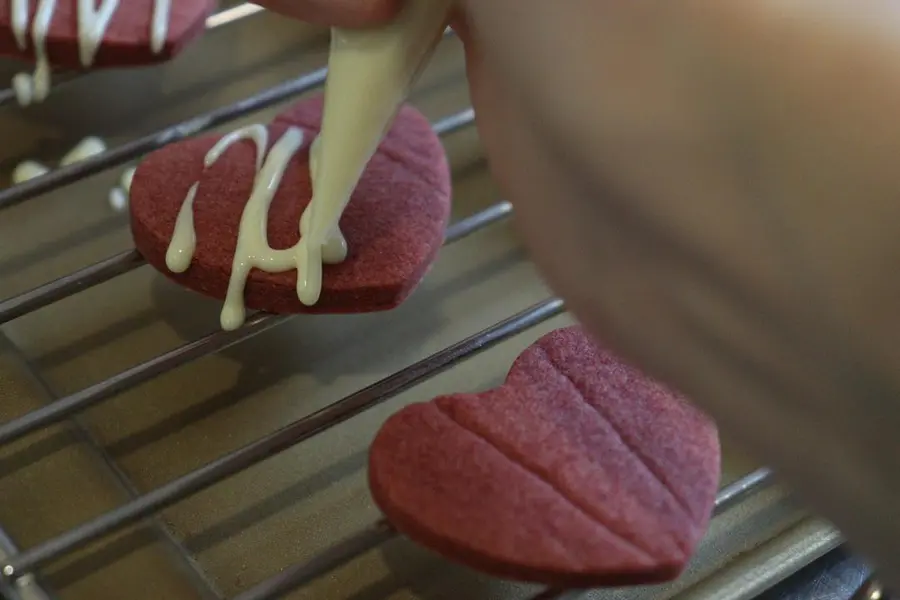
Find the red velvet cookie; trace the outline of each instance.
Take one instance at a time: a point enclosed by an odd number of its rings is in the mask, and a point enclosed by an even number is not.
[[[450,210],[450,174],[443,146],[427,120],[411,106],[404,106],[368,165],[339,223],[348,244],[350,253],[342,263],[323,265],[322,291],[317,303],[306,307],[296,297],[297,270],[275,273],[253,269],[249,276],[244,295],[246,307],[274,313],[346,313],[385,310],[398,306],[420,282],[441,247]],[[152,266],[176,282],[210,297],[225,299],[243,211],[250,196],[256,172],[256,145],[248,139],[236,143],[207,169],[203,158],[222,136],[212,135],[172,144],[147,156],[137,168],[130,190],[131,227],[136,247]],[[290,248],[299,241],[299,220],[311,197],[309,146],[319,131],[323,98],[319,95],[299,102],[268,125],[270,147],[292,126],[304,131],[304,145],[290,161],[270,207],[268,217],[268,241],[273,249]],[[191,186],[199,181],[192,211],[197,240],[192,262],[184,273],[173,273],[166,267],[166,255],[180,209]]]
[[[719,480],[720,453],[716,428],[711,421],[689,403],[622,362],[590,340],[579,326],[548,333],[517,358],[503,386],[478,394],[457,394],[406,407],[387,421],[374,440],[370,450],[369,479],[373,497],[390,522],[403,534],[449,558],[495,576],[574,588],[655,583],[678,577],[693,553],[708,524]]]
[[[118,0],[117,7],[111,18],[91,66],[99,68],[137,66],[169,60],[204,31],[206,18],[215,8],[216,0],[170,0],[164,46],[156,53],[151,46],[151,34],[154,11],[157,0]],[[54,68],[82,69],[79,52],[78,13],[78,0],[56,0],[44,46],[50,63]],[[35,61],[35,39],[34,32],[35,16],[38,8],[49,0],[27,0],[28,14],[27,25],[19,30],[24,33],[25,48],[21,48],[16,38],[16,28],[13,7],[16,2],[25,0],[0,0],[0,55]],[[94,0],[95,7],[107,3],[111,0]]]

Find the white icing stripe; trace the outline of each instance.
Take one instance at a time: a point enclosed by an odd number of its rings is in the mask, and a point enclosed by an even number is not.
[[[56,4],[55,0],[39,0],[32,28],[32,36],[36,61],[36,67],[32,77],[32,83],[31,100],[38,102],[43,101],[49,93],[52,72],[47,55],[45,42],[48,34]]]
[[[60,167],[65,167],[80,161],[102,153],[106,151],[106,143],[100,138],[91,136],[83,139],[62,158],[60,162]]]
[[[98,137],[89,136],[83,139],[60,159],[59,167],[64,167],[105,152],[107,147],[105,141]],[[111,189],[108,196],[110,204],[115,211],[122,211],[128,204],[128,195],[135,170],[134,168],[127,168],[121,175],[119,185]],[[36,161],[26,160],[16,166],[12,174],[12,183],[17,184],[48,174],[50,168]]]
[[[347,243],[340,229],[336,227],[327,238],[322,250],[321,262],[328,264],[337,264],[344,261],[348,253]],[[316,181],[318,175],[319,155],[321,146],[320,141],[322,137],[317,137],[311,144],[309,159],[309,165],[312,182]],[[301,216],[300,231],[302,236],[308,236],[311,219],[312,208],[307,208]],[[314,301],[307,304],[315,304]]]
[[[11,5],[11,23],[18,48],[23,51],[27,49],[28,6],[27,0],[12,0]]]
[[[13,172],[11,177],[13,184],[18,184],[44,175],[50,171],[48,167],[35,161],[28,160],[17,165]]]
[[[51,68],[47,56],[46,43],[56,6],[56,0],[37,0],[36,9],[30,32],[35,58],[35,71],[30,75],[21,72],[13,77],[13,87],[19,104],[23,106],[42,101],[49,95],[51,79]],[[83,67],[88,68],[92,65],[119,4],[119,0],[101,0],[98,9],[96,0],[78,0],[77,6],[79,58]],[[163,48],[167,37],[171,10],[171,0],[154,0],[150,25],[150,44],[152,52],[159,53]],[[22,50],[27,49],[29,28],[29,0],[9,0],[11,7],[11,24],[18,47]]]
[[[67,166],[101,153],[106,150],[106,144],[102,139],[95,137],[86,137],[67,153],[63,157],[60,162],[61,167]],[[35,161],[27,160],[21,163],[14,169],[12,177],[13,183],[17,184],[41,176],[49,172],[50,168]]]
[[[110,190],[108,200],[110,207],[117,212],[122,212],[128,207],[128,201],[127,192],[121,188],[115,187]]]
[[[302,146],[304,137],[302,130],[290,127],[272,147],[256,177],[253,190],[243,212],[239,229],[229,285],[220,320],[223,329],[230,330],[239,327],[245,319],[244,292],[247,278],[252,268],[259,268],[271,272],[278,272],[298,267],[295,256],[291,250],[273,250],[268,243],[267,232],[268,210],[291,158]]]
[[[210,167],[233,145],[242,140],[252,140],[256,147],[256,174],[251,193],[242,213],[228,289],[220,317],[221,327],[226,330],[232,330],[243,324],[245,317],[244,293],[248,276],[254,268],[273,273],[296,269],[298,273],[297,297],[307,305],[315,304],[320,293],[323,260],[332,263],[344,260],[347,254],[346,241],[338,229],[323,247],[309,248],[304,236],[291,248],[277,250],[270,247],[267,235],[269,209],[289,163],[305,143],[302,129],[291,127],[268,150],[268,129],[262,125],[252,125],[234,131],[221,138],[208,152],[204,159],[204,167]],[[196,241],[193,220],[193,206],[199,182],[191,187],[179,211],[173,236],[167,249],[166,264],[171,271],[180,273],[186,271],[192,259]],[[311,175],[315,177],[315,161],[311,161]],[[305,210],[301,223],[306,223],[309,219]],[[301,235],[306,226],[300,225]]]
[[[170,18],[171,6],[171,0],[157,0],[154,4],[154,9],[151,27],[151,49],[154,54],[159,54],[163,49],[168,33],[168,27]]]
[[[117,212],[122,212],[127,208],[129,200],[130,189],[136,169],[132,167],[123,171],[120,179],[119,186],[112,188],[109,194],[109,205]]]
[[[132,167],[125,170],[121,177],[120,184],[122,188],[126,193],[130,192],[131,186],[136,169]]]
[[[193,257],[196,243],[196,237],[193,224],[193,204],[199,183],[195,183],[190,188],[177,216],[176,225],[166,255],[166,262],[168,269],[174,273],[181,273],[187,270]]]
[[[249,139],[253,140],[256,146],[256,168],[257,172],[261,170],[268,146],[268,130],[265,125],[257,124],[241,128],[231,132],[220,139],[207,153],[204,160],[204,164],[207,168],[213,165],[220,157],[225,152],[234,144],[244,139]]]
[[[27,106],[31,104],[33,100],[33,90],[34,86],[31,74],[19,73],[12,78],[12,87],[15,93],[18,102],[20,106]]]
[[[80,60],[83,67],[88,68],[93,62],[94,58],[115,11],[118,6],[118,0],[100,0],[100,8],[95,8],[95,0],[78,0],[78,25]]]

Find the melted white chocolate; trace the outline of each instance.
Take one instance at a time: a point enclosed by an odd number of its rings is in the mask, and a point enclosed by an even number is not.
[[[10,6],[11,14],[11,23],[14,35],[18,48],[22,50],[27,49],[27,37],[26,32],[28,25],[28,2],[17,2],[13,1]]]
[[[305,270],[308,254],[308,246],[303,237],[291,248],[277,250],[270,247],[267,235],[268,213],[285,171],[294,157],[304,144],[304,135],[302,129],[291,127],[269,148],[268,129],[263,125],[252,125],[234,131],[224,136],[209,150],[204,159],[204,167],[210,167],[233,145],[242,140],[252,140],[256,147],[256,174],[251,192],[242,214],[227,292],[220,317],[222,329],[232,330],[243,324],[246,314],[244,295],[247,279],[254,268],[273,273],[296,269],[298,273],[298,296],[310,276],[321,278],[321,265],[318,272],[311,274]],[[166,267],[174,273],[184,272],[189,268],[196,245],[196,235],[194,227],[193,207],[200,182],[191,186],[179,210],[174,231],[166,255]],[[330,263],[343,261],[347,254],[346,240],[336,227],[335,233],[318,252]],[[311,167],[311,176],[315,178],[315,167]],[[307,221],[305,212],[301,222]]]
[[[111,208],[116,212],[122,212],[127,208],[129,200],[126,191],[119,187],[114,187],[110,189],[108,197],[108,202]]]
[[[168,33],[168,28],[171,10],[171,0],[155,0],[151,26],[151,49],[154,54],[158,54],[163,50]]]
[[[77,10],[78,14],[78,29],[80,61],[83,67],[89,67],[93,62],[100,44],[111,21],[113,15],[118,6],[119,0],[99,0],[99,8],[94,0],[78,0]]]
[[[332,232],[326,239],[321,248],[322,262],[326,264],[337,264],[346,259],[348,252],[348,245],[340,229],[337,225]],[[309,159],[309,165],[311,180],[314,186],[318,175],[318,158],[321,145],[319,136],[311,144]],[[300,224],[300,231],[303,236],[308,235],[311,219],[311,211],[308,207],[302,214]]]
[[[27,160],[17,165],[14,170],[11,178],[13,184],[19,184],[32,179],[42,176],[50,171],[49,167],[35,161]]]
[[[83,139],[60,159],[59,167],[64,167],[105,152],[107,148],[106,142],[98,137],[90,136]],[[117,211],[123,211],[127,206],[131,184],[136,168],[127,168],[121,175],[119,185],[112,188],[109,193],[108,198],[110,206]],[[50,171],[50,167],[33,160],[25,160],[17,165],[13,171],[11,179],[13,184],[18,184],[44,175]]]
[[[106,151],[106,144],[101,138],[90,136],[80,141],[77,145],[64,155],[60,162],[60,166],[64,167],[75,163]],[[50,168],[38,162],[31,160],[26,160],[16,166],[12,175],[12,183],[18,184],[43,175],[49,172]]]
[[[33,20],[30,24],[30,35],[34,50],[35,68],[32,74],[20,73],[13,76],[12,85],[20,105],[24,106],[45,100],[51,88],[51,69],[47,55],[46,42],[58,0],[36,0],[37,4]],[[119,0],[77,0],[77,25],[80,62],[84,68],[89,68],[93,63],[111,21],[119,5]],[[171,0],[154,0],[150,25],[151,50],[156,54],[162,50],[167,36],[171,10]],[[16,42],[20,50],[26,50],[28,46],[29,22],[29,0],[9,0],[11,7],[11,24]]]
[[[316,144],[312,199],[303,219],[300,253],[304,277],[298,280],[298,297],[307,305],[315,304],[320,294],[322,262],[328,262],[329,241],[335,238],[337,225],[363,172],[406,97],[410,87],[440,39],[453,0],[418,0],[409,2],[394,21],[384,28],[352,30],[333,29],[321,132]]]
[[[166,260],[167,267],[174,273],[181,273],[187,270],[190,265],[196,245],[196,236],[194,228],[193,211],[193,205],[199,182],[191,186],[177,216],[175,228],[169,245],[167,249]]]
[[[125,170],[122,174],[120,180],[120,186],[126,193],[130,192],[131,187],[136,168],[132,167]]]
[[[90,136],[83,139],[67,153],[63,157],[60,162],[60,166],[64,167],[102,153],[106,151],[107,147],[104,141],[97,137]]]
[[[109,203],[113,210],[120,212],[124,211],[128,206],[130,190],[133,179],[136,169],[132,167],[124,170],[120,178],[119,186],[111,188],[109,195]]]

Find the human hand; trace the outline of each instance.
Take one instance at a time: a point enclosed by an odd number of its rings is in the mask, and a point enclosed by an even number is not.
[[[646,370],[677,387],[714,416],[724,431],[776,469],[811,505],[836,522],[858,547],[879,561],[900,588],[899,508],[900,352],[897,312],[898,281],[890,276],[900,249],[895,227],[900,221],[900,124],[893,117],[900,100],[900,16],[892,0],[849,3],[844,0],[761,0],[754,2],[635,0],[626,3],[591,0],[461,0],[456,27],[464,41],[478,127],[494,174],[515,207],[517,225],[543,274],[590,330]],[[300,18],[321,22],[310,0],[297,0],[289,6]],[[354,8],[345,0],[347,13],[324,21],[343,24]]]

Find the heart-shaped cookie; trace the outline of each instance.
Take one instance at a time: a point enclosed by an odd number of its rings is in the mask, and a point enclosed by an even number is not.
[[[366,169],[338,224],[348,249],[346,258],[336,257],[323,267],[320,297],[310,307],[300,302],[297,291],[298,269],[291,264],[300,235],[298,223],[311,198],[310,147],[317,135],[322,111],[322,95],[303,100],[281,114],[269,125],[246,128],[227,136],[211,135],[176,143],[148,155],[137,168],[130,189],[131,226],[136,247],[151,265],[178,283],[206,295],[225,300],[222,323],[227,330],[240,323],[226,313],[242,300],[247,307],[274,313],[347,313],[385,310],[398,306],[420,282],[441,247],[450,210],[450,173],[443,147],[426,118],[410,106],[403,106]],[[195,246],[185,262],[176,247],[188,248],[192,232]],[[237,272],[254,259],[260,266],[244,274]],[[266,214],[266,190],[275,192]],[[242,219],[258,219],[256,225],[242,225]]]
[[[135,66],[153,63],[169,59],[204,31],[206,18],[215,7],[215,0],[91,0],[95,10],[79,11],[79,0],[0,0],[0,55],[38,61],[44,55],[52,67],[82,69],[94,67]]]
[[[716,428],[710,420],[690,404],[595,344],[580,327],[569,327],[546,335],[519,356],[501,387],[478,394],[457,394],[406,407],[383,424],[370,449],[369,478],[372,495],[390,522],[402,533],[448,558],[495,576],[574,588],[654,583],[672,579],[682,571],[707,527],[719,481],[720,453]]]

